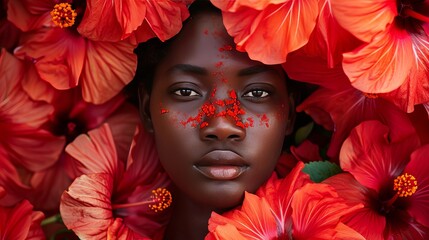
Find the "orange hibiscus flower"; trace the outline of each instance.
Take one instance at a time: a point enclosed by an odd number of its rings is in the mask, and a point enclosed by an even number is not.
[[[301,162],[284,180],[278,180],[274,175],[269,180],[266,185],[262,186],[255,195],[246,192],[244,202],[240,209],[228,212],[222,216],[213,212],[209,222],[209,234],[205,239],[291,239],[337,239],[347,235],[349,239],[364,239],[357,233],[340,222],[340,217],[347,213],[353,212],[361,207],[360,205],[350,206],[344,203],[344,200],[338,197],[333,188],[325,184],[317,184],[309,183],[304,185],[308,180],[306,175],[301,172],[304,164]]]
[[[156,36],[162,41],[169,39],[179,32],[182,27],[182,22],[190,15],[186,7],[191,1],[179,0],[147,1],[134,1],[128,0],[122,1],[88,0],[84,16],[78,30],[82,35],[92,40],[101,41],[111,41],[116,42],[128,38],[134,44],[145,41]]]
[[[319,14],[319,0],[286,0],[252,1],[242,0],[236,1],[210,0],[214,5],[222,10],[223,21],[228,32],[234,39],[238,51],[246,51],[251,59],[260,61],[266,64],[277,64],[285,62],[288,53],[300,48],[308,42],[310,35],[315,27],[317,18]]]
[[[80,35],[76,29],[81,20],[86,2],[82,0],[68,1],[61,3],[51,0],[32,1],[26,0],[8,1],[8,19],[26,33],[22,35],[21,43],[15,50],[15,55],[22,59],[28,59],[33,61],[38,73],[42,79],[48,82],[57,89],[68,89],[81,85],[83,97],[86,101],[98,104],[103,103],[115,95],[128,83],[133,79],[137,59],[133,53],[134,45],[124,41],[112,43],[113,42],[92,41]]]
[[[413,112],[414,105],[429,102],[429,60],[427,56],[429,56],[429,17],[425,16],[429,14],[429,1],[410,1],[404,0],[392,1],[388,0],[378,1],[359,0],[353,1],[331,0],[334,15],[340,24],[358,38],[367,43],[352,51],[344,54],[343,64],[344,70],[353,86],[366,93],[386,93],[391,92],[392,101],[408,112]]]
[[[110,129],[106,123],[101,128],[91,131],[86,135],[81,135],[67,147],[66,151],[79,162],[79,170],[83,174],[74,181],[69,188],[62,196],[60,207],[62,218],[66,226],[73,231],[81,238],[100,238],[143,239],[148,238],[159,232],[166,222],[168,215],[158,213],[168,207],[171,202],[171,194],[164,189],[169,182],[158,162],[153,140],[148,134],[141,132],[141,125],[136,133],[127,159],[122,161],[118,158]]]

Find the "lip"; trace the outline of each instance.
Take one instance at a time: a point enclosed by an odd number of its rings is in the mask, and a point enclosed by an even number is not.
[[[241,156],[234,152],[229,150],[213,150],[203,156],[194,166],[196,170],[206,177],[213,180],[219,180],[223,181],[228,180],[232,180],[237,178],[247,170],[248,166]]]

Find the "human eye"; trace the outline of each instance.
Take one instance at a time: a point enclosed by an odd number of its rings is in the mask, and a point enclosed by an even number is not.
[[[254,98],[265,98],[269,96],[271,94],[267,91],[262,89],[253,89],[248,91],[243,94],[243,97]]]
[[[173,94],[183,97],[191,97],[200,96],[200,94],[194,90],[193,90],[189,88],[181,88],[176,90],[175,91],[174,89]]]

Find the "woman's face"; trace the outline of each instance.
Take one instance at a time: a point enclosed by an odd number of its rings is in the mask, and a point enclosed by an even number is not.
[[[161,163],[177,187],[194,202],[218,209],[230,208],[240,203],[245,191],[254,192],[266,181],[273,171],[281,152],[287,126],[289,108],[285,77],[278,66],[268,66],[249,59],[247,54],[235,51],[232,39],[228,36],[223,26],[221,16],[216,14],[206,13],[194,16],[171,45],[167,56],[157,68],[150,98],[149,108],[157,148]]]

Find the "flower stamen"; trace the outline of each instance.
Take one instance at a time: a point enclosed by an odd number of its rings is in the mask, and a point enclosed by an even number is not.
[[[363,92],[362,94],[367,98],[371,99],[375,99],[379,97],[378,94],[374,93],[367,93]]]
[[[68,3],[60,3],[55,5],[53,10],[50,13],[50,14],[55,25],[61,27],[59,28],[70,27],[74,25],[77,14],[74,9],[72,9],[71,5]]]
[[[152,210],[155,212],[160,212],[166,209],[171,205],[172,201],[172,196],[170,192],[167,189],[163,188],[158,188],[156,189],[151,191],[151,195],[149,199],[144,201],[132,203],[118,204],[114,204],[112,205],[112,209],[128,208],[131,207],[142,206],[146,205]]]
[[[396,192],[397,190],[397,195],[400,197],[408,197],[413,195],[416,191],[418,187],[417,181],[415,177],[410,174],[406,173],[399,176],[394,180],[394,184],[393,188]]]

